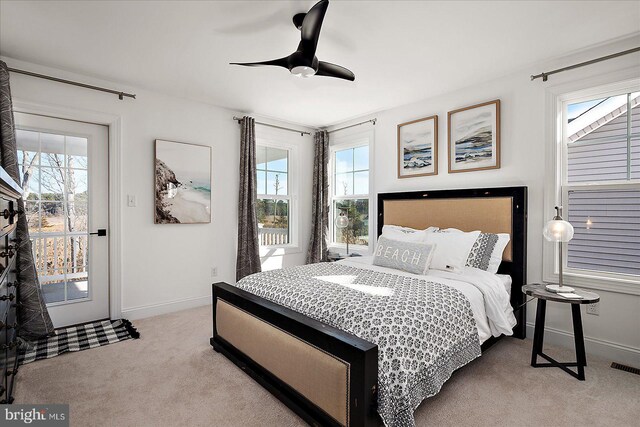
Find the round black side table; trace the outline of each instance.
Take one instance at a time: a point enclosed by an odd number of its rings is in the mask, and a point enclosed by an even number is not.
[[[586,365],[586,357],[580,307],[581,304],[589,304],[598,302],[600,298],[598,294],[577,289],[573,292],[583,298],[577,299],[568,299],[545,289],[546,284],[529,284],[522,287],[522,292],[528,295],[538,299],[532,352],[531,365],[536,368],[543,367],[558,367],[581,381],[585,380],[584,368]],[[576,355],[576,362],[559,362],[544,353],[543,352],[544,328],[546,312],[546,301],[563,303],[571,305],[574,334],[575,349]],[[546,359],[549,363],[537,363],[538,356]],[[574,371],[568,367],[577,367],[577,372]]]

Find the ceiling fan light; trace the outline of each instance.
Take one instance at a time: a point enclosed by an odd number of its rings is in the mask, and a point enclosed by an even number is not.
[[[296,66],[292,68],[291,68],[290,72],[294,75],[304,78],[314,75],[317,72],[312,67],[304,66]]]

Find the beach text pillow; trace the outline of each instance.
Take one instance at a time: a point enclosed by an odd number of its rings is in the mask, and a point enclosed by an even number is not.
[[[429,268],[434,251],[434,245],[423,243],[394,240],[381,236],[378,240],[374,255],[373,264],[378,266],[390,268],[416,274],[422,275],[426,274]]]

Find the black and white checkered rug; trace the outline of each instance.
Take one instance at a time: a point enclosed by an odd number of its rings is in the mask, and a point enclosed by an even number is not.
[[[19,364],[26,364],[38,360],[51,358],[69,352],[74,352],[102,346],[134,338],[139,338],[140,335],[127,319],[120,319],[115,321],[108,320],[84,324],[61,329],[57,330],[55,335],[39,339],[28,348],[20,352],[19,359]]]

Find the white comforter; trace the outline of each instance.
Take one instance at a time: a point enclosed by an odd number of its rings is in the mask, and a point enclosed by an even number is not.
[[[477,328],[480,341],[484,343],[490,336],[512,335],[512,328],[517,324],[510,302],[510,297],[501,278],[497,275],[478,269],[470,267],[464,267],[462,273],[455,273],[436,270],[430,270],[427,276],[421,276],[401,271],[373,265],[373,257],[353,257],[339,261],[341,264],[404,276],[419,277],[428,280],[432,279],[452,287],[463,293],[470,302]]]

